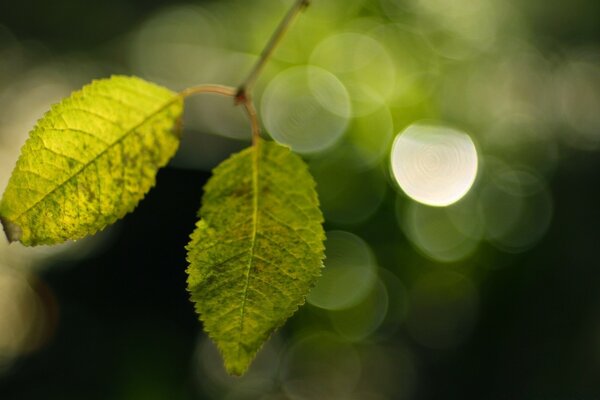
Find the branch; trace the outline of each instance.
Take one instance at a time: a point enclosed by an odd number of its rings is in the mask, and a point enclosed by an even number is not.
[[[193,95],[203,93],[212,93],[226,96],[233,97],[236,105],[243,105],[250,122],[252,130],[252,139],[253,145],[257,145],[260,134],[260,125],[256,109],[252,100],[251,94],[255,81],[262,71],[266,63],[270,58],[274,50],[281,41],[293,22],[299,14],[302,11],[309,5],[311,0],[296,0],[288,12],[279,24],[262,51],[258,60],[243,83],[236,89],[232,87],[228,86],[208,84],[209,85],[201,85],[185,89],[178,94],[184,98]]]
[[[296,0],[295,2],[286,15],[281,21],[262,51],[258,60],[247,77],[243,82],[238,89],[238,93],[244,93],[246,94],[252,91],[253,86],[257,78],[262,71],[266,63],[270,58],[274,50],[280,42],[300,12],[304,10],[310,4],[310,0]]]

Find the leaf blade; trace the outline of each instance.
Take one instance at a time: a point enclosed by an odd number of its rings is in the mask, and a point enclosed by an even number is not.
[[[216,168],[206,187],[199,221],[188,246],[188,290],[208,334],[217,344],[224,358],[227,370],[232,374],[241,375],[269,335],[297,310],[321,273],[324,245],[323,218],[319,208],[314,182],[302,160],[288,149],[271,142],[259,141],[257,145],[236,154]]]
[[[134,77],[114,76],[108,79],[96,80],[54,106],[37,124],[23,148],[0,204],[0,217],[9,241],[18,240],[27,245],[52,244],[93,234],[130,212],[154,184],[157,170],[166,164],[180,145],[176,126],[183,109],[183,100],[174,92]]]

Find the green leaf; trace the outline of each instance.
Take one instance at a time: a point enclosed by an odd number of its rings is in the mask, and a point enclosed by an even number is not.
[[[154,184],[157,170],[166,164],[176,151],[179,144],[179,121],[183,108],[183,99],[173,92],[135,77],[114,76],[108,79],[94,81],[53,107],[37,124],[23,148],[0,204],[0,219],[10,242],[18,240],[26,245],[53,244],[95,233],[131,211]]]
[[[305,163],[288,149],[275,143],[258,140],[256,145],[232,156],[216,168],[213,176],[206,185],[199,221],[188,246],[188,290],[208,334],[215,341],[223,356],[228,373],[239,375],[244,373],[257,352],[269,335],[297,310],[321,273],[324,248],[323,218],[319,206],[314,182]]]

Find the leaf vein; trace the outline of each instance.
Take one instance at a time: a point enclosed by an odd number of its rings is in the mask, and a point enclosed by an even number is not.
[[[258,181],[259,177],[259,145],[257,141],[253,149],[252,156],[252,188],[253,192],[252,207],[252,220],[253,220],[249,262],[248,263],[245,274],[246,275],[240,314],[240,326],[237,347],[239,357],[241,336],[243,331],[244,324],[245,310],[248,292],[248,288],[250,281],[250,274],[254,261],[254,255],[256,246],[258,229],[259,205],[259,197],[258,195],[259,185]]]
[[[69,132],[81,134],[82,134],[95,139],[102,143],[102,144],[107,145],[110,143],[108,142],[88,131],[76,128],[68,127],[64,128],[43,128],[48,131]]]
[[[155,116],[166,109],[176,101],[180,97],[175,97],[144,118],[141,122],[129,129],[120,137],[114,142],[107,146],[107,148],[100,152],[71,176],[49,192],[39,200],[30,206],[24,211],[19,214],[15,219],[19,218],[24,214],[36,207],[45,199],[50,196],[81,173],[86,170],[88,166],[95,162],[114,146],[123,141],[139,128]],[[87,110],[74,108],[83,112]],[[101,119],[106,117],[98,115]],[[113,122],[116,126],[120,126],[114,122]],[[109,121],[111,120],[107,119],[105,120]]]

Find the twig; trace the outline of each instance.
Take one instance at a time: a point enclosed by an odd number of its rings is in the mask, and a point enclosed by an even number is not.
[[[296,0],[288,12],[279,24],[262,51],[260,56],[245,80],[237,89],[229,86],[218,85],[210,84],[197,86],[185,89],[178,94],[184,98],[193,95],[203,93],[212,93],[226,96],[233,97],[236,105],[243,105],[250,122],[252,130],[252,141],[254,146],[258,145],[258,141],[260,137],[260,125],[256,109],[252,100],[252,90],[257,78],[262,71],[266,63],[270,58],[274,50],[281,41],[284,36],[299,13],[309,5],[311,0]]]
[[[243,82],[238,89],[238,93],[248,93],[252,90],[254,83],[272,54],[274,50],[288,30],[295,19],[299,14],[303,10],[310,4],[310,0],[296,0],[292,7],[281,21],[262,51],[258,60],[247,77]]]

